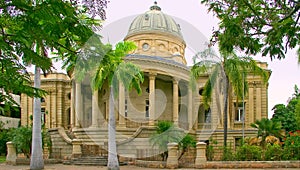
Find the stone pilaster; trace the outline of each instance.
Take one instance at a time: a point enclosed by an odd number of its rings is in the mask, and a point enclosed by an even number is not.
[[[65,118],[63,112],[64,111],[63,108],[64,101],[63,98],[63,86],[60,81],[57,85],[56,90],[57,90],[56,97],[56,111],[57,109],[56,116],[56,127],[61,127],[63,126],[63,122]]]
[[[51,110],[51,114],[50,112],[51,116],[50,115],[51,119],[51,128],[53,128],[57,127],[57,116],[56,118],[57,113],[56,104],[57,104],[56,99],[56,94],[57,96],[56,89],[55,89],[50,93],[51,97],[51,107],[52,105]]]
[[[45,99],[46,103],[46,112],[48,112],[48,114],[46,114],[46,123],[45,124],[47,128],[50,128],[51,126],[51,116],[49,112],[51,111],[51,98],[50,93],[48,96],[47,94]]]
[[[259,85],[256,89],[256,108],[255,106],[256,110],[256,115],[255,120],[261,120],[262,108],[261,93],[261,88]]]
[[[248,121],[246,121],[245,125],[247,126],[245,127],[250,127],[251,122],[252,123],[254,123],[255,119],[254,121],[254,91],[253,86],[250,86],[248,91],[250,92],[248,92],[249,96],[248,94],[249,98],[249,102],[248,106],[249,110],[248,117],[249,117]]]
[[[81,87],[81,83],[76,82],[76,99],[75,99],[76,101],[75,106],[76,114],[75,127],[80,127],[80,126],[82,119],[82,100]]]
[[[71,87],[72,87],[71,90],[71,104],[70,102],[71,108],[71,113],[70,118],[71,128],[75,127],[76,116],[75,111],[75,93],[76,95],[75,90],[76,90],[75,88],[75,84],[74,79],[71,84],[72,84]]]
[[[178,103],[178,80],[179,79],[175,78],[173,80],[173,119],[174,125],[178,125],[178,106],[179,108]]]
[[[188,93],[188,117],[189,129],[190,131],[193,127],[194,122],[192,121],[194,121],[193,114],[193,94],[192,89],[189,88]]]

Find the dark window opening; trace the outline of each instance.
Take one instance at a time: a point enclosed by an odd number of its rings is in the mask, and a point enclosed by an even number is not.
[[[145,117],[148,118],[149,118],[149,100],[144,101],[146,102],[145,111]]]

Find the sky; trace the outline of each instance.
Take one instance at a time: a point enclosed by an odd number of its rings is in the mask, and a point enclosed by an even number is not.
[[[159,6],[162,8],[162,12],[173,17],[177,23],[179,23],[181,27],[183,35],[187,45],[186,55],[185,56],[190,66],[191,64],[191,59],[193,55],[204,47],[205,43],[209,41],[213,29],[218,27],[218,20],[212,13],[208,13],[206,6],[200,3],[200,0],[157,0]],[[294,85],[296,84],[300,87],[300,65],[297,64],[297,59],[296,50],[289,50],[284,60],[275,60],[271,61],[269,57],[253,56],[257,60],[268,62],[268,67],[272,72],[269,82],[268,99],[268,104],[269,118],[274,113],[271,110],[275,104],[287,104],[287,102],[294,92]],[[105,42],[115,43],[122,40],[126,35],[130,24],[134,17],[149,10],[149,7],[153,5],[154,0],[111,0],[106,11],[107,18],[103,25],[103,29],[102,34],[104,43]],[[217,47],[213,48],[217,51]]]

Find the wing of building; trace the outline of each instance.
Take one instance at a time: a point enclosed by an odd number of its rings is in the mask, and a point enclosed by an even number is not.
[[[150,151],[152,147],[149,143],[149,137],[155,131],[154,124],[160,120],[170,120],[177,126],[196,137],[198,141],[204,141],[208,143],[210,138],[217,141],[221,147],[223,143],[223,97],[222,90],[217,86],[209,109],[204,109],[202,93],[204,85],[210,74],[204,74],[197,81],[197,86],[196,90],[189,89],[190,69],[187,65],[185,54],[186,44],[179,25],[172,17],[162,12],[161,8],[155,4],[146,12],[136,17],[132,22],[124,40],[134,42],[138,48],[131,54],[126,57],[126,61],[138,65],[144,73],[145,81],[141,85],[143,94],[139,95],[134,91],[125,91],[121,84],[115,107],[118,150],[119,156],[134,158],[143,157],[141,150],[149,150],[149,154],[155,154]],[[74,77],[58,73],[54,73],[42,78],[41,88],[49,92],[42,100],[42,120],[51,133],[52,137],[52,155],[70,156],[75,139],[79,139],[85,147],[96,146],[103,149],[107,148],[107,136],[109,89],[106,83],[100,91],[92,93],[89,81],[75,82]],[[249,92],[244,99],[244,107],[242,107],[242,99],[238,104],[233,92],[229,99],[228,118],[228,141],[233,147],[239,144],[238,140],[242,139],[243,133],[247,136],[256,136],[256,131],[249,126],[257,119],[267,118],[268,86],[262,83],[261,77],[248,75],[247,79],[249,86]],[[22,94],[21,101],[22,125],[30,124],[33,110],[33,99]],[[85,149],[82,154],[95,154],[93,150]],[[268,70],[266,63],[258,62],[261,68]],[[243,124],[243,116],[246,116]]]

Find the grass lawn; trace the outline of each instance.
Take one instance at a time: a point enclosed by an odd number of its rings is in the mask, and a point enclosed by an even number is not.
[[[6,160],[6,156],[0,156],[0,163],[4,163]]]

